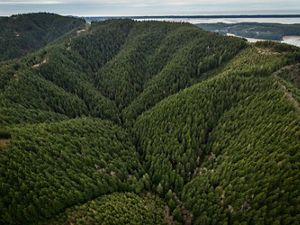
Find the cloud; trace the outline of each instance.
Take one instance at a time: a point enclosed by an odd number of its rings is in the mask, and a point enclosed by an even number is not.
[[[135,5],[133,4],[146,5],[190,5],[213,4],[221,4],[242,3],[246,1],[241,0],[183,0],[163,0],[165,1],[159,0],[27,0],[29,1],[23,0],[0,0],[0,4],[99,4],[97,5],[106,4],[128,4]],[[246,2],[250,3],[249,2],[257,4],[258,3],[270,3],[283,2],[280,0],[251,0]]]
[[[4,0],[0,1],[0,5],[31,5],[38,4],[42,5],[55,4],[62,4],[63,2],[64,1],[48,0],[34,0],[26,1],[22,0],[24,1],[16,0],[9,0],[5,1],[7,0],[2,1]]]
[[[282,12],[287,13],[283,10],[293,10],[293,13],[300,13],[300,5],[298,0],[246,0],[0,0],[0,15],[7,15],[19,13],[34,12],[44,11],[62,14],[85,15],[166,15],[187,14],[185,15],[198,14],[223,14],[236,13],[245,14],[251,12],[262,12],[274,10],[278,13]]]

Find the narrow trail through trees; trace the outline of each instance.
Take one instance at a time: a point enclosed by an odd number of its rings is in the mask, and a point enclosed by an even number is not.
[[[280,78],[275,74],[276,75],[273,75],[274,78],[283,90],[284,92],[284,94],[286,98],[294,107],[299,114],[300,112],[300,105],[298,101],[294,98],[292,94],[282,82]]]

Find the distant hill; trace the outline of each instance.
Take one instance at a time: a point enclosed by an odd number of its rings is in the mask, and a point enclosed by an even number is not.
[[[300,36],[300,24],[288,24],[266,23],[236,23],[232,24],[220,23],[206,23],[202,24],[197,24],[196,26],[208,31],[220,33],[225,35],[229,33],[239,36],[249,38],[261,39],[272,40],[282,40],[284,36]]]
[[[14,15],[10,17],[0,17],[0,60],[6,60],[10,59],[17,58],[42,47],[58,38],[64,34],[84,24],[84,20],[76,18],[70,17],[66,17],[48,13],[39,13],[35,14],[26,14]]]
[[[251,44],[240,38],[224,36],[203,30],[188,23],[144,22],[120,19],[81,25],[75,31],[66,33],[54,42],[18,59],[3,61],[0,65],[0,224],[11,225],[116,224],[146,225],[163,224],[187,224],[204,225],[233,224],[296,225],[299,221],[300,151],[300,101],[299,78],[300,49],[294,46],[267,41]]]
[[[215,14],[217,15],[193,15],[189,16],[185,15],[172,15],[152,16],[89,16],[83,17],[87,22],[98,21],[102,21],[114,19],[120,19],[149,20],[162,20],[167,19],[165,20],[176,19],[186,21],[186,20],[195,19],[238,19],[251,18],[255,19],[260,18],[300,18],[300,14],[270,14],[262,15],[264,14],[250,15],[219,15]]]
[[[245,42],[237,38],[228,38],[200,30],[189,24],[150,22],[134,22],[130,20],[114,20],[101,23],[93,23],[91,27],[79,31],[52,45],[16,62],[8,62],[0,68],[2,74],[0,88],[2,92],[0,96],[1,101],[0,105],[7,108],[22,107],[62,114],[71,118],[82,116],[92,116],[124,123],[131,124],[136,117],[164,98],[194,84],[209,72],[224,64],[246,46]]]

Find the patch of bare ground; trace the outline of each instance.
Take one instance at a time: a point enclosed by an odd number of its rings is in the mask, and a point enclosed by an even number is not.
[[[170,209],[167,205],[164,209],[164,224],[170,225],[174,225],[173,216],[171,214]]]
[[[4,149],[5,148],[9,145],[9,139],[0,139],[0,150]]]
[[[43,61],[37,64],[35,64],[31,67],[33,68],[37,68],[41,66],[43,64],[47,63],[47,59],[45,58]]]
[[[183,223],[181,224],[186,225],[191,225],[192,223],[193,216],[191,212],[187,209],[185,207],[181,201],[177,196],[175,193],[173,196],[173,200],[174,200],[176,204],[178,209],[180,210],[182,217]],[[175,222],[173,217],[172,212],[168,206],[165,206],[164,211],[164,224],[171,225],[179,224],[177,223],[179,222]]]
[[[82,34],[81,33],[86,31],[86,29],[83,29],[79,30],[75,33],[78,35]]]
[[[81,29],[76,31],[76,34],[75,31],[73,36],[76,37],[80,36],[81,35],[90,31],[91,24],[90,26],[90,24],[86,24],[84,28]],[[71,49],[71,43],[72,37],[70,37],[67,43],[67,48],[66,48],[69,52]]]
[[[88,32],[89,31],[90,25],[88,24],[86,24],[84,28],[77,31],[76,34],[78,37],[81,33]]]
[[[183,219],[183,224],[186,225],[191,225],[192,223],[193,216],[191,212],[187,209],[185,207],[178,197],[177,196],[175,193],[174,198],[174,199],[177,205],[180,209]]]
[[[259,54],[266,55],[277,55],[280,53],[273,51],[275,50],[273,50],[269,48],[260,48],[256,47],[256,49]]]

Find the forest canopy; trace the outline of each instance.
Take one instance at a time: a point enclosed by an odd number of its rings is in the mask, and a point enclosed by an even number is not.
[[[13,23],[0,32],[1,38],[7,40],[5,51],[1,51],[0,76],[0,225],[123,224],[188,224],[205,225],[230,224],[295,225],[299,223],[300,185],[299,151],[300,145],[300,97],[299,82],[300,48],[272,42],[261,42],[251,45],[241,38],[223,36],[205,31],[187,23],[122,20],[111,20],[86,24],[80,19],[48,14],[29,14],[0,19],[0,23]],[[36,34],[42,41],[23,50],[9,35],[18,31],[17,25],[31,31],[26,33],[31,41]]]

